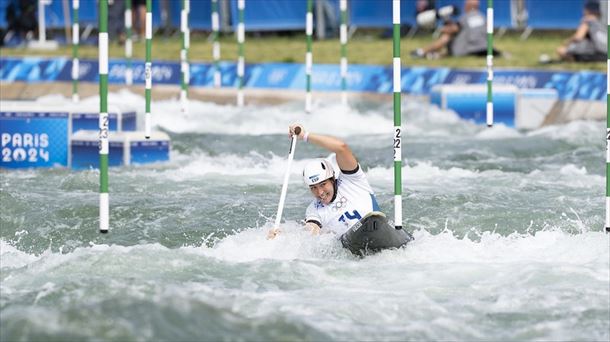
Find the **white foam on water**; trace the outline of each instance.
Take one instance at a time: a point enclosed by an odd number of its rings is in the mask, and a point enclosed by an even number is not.
[[[205,179],[223,177],[234,177],[247,178],[249,183],[282,183],[287,164],[287,156],[278,156],[272,153],[264,154],[254,151],[244,155],[230,154],[210,155],[204,152],[197,152],[186,155],[175,152],[166,168],[160,170],[143,168],[126,171],[138,176],[147,172],[154,173],[155,178],[161,176],[171,181],[182,181],[194,179]],[[402,174],[403,184],[450,184],[461,180],[483,182],[488,180],[495,181],[503,179],[510,180],[521,186],[536,184],[547,186],[551,184],[575,188],[583,187],[587,188],[599,186],[603,183],[605,177],[589,173],[585,167],[573,164],[567,164],[557,168],[542,165],[544,169],[539,169],[526,173],[497,170],[478,171],[457,167],[442,168],[436,165],[431,161],[419,161],[412,165],[408,165],[403,161]],[[379,185],[386,185],[393,182],[394,172],[393,166],[375,166],[364,169],[370,182]],[[295,158],[290,168],[290,184],[302,184],[301,176],[303,168],[311,160],[306,158]],[[332,155],[326,157],[332,159]]]
[[[247,177],[249,182],[273,183],[282,182],[287,165],[287,156],[278,156],[271,154],[265,155],[252,151],[246,155],[226,154],[211,156],[206,153],[199,153],[187,155],[175,154],[170,163],[168,168],[161,171],[157,170],[148,170],[156,174],[161,174],[169,180],[174,181],[182,181],[192,179],[223,177]],[[303,168],[309,159],[294,159],[290,169],[291,178],[291,182],[300,181]],[[133,170],[134,174],[140,174],[148,171],[144,170]]]
[[[156,125],[169,131],[179,133],[192,132],[201,133],[253,135],[272,134],[288,134],[288,125],[299,122],[309,131],[344,136],[351,134],[370,134],[391,132],[392,126],[391,120],[376,112],[370,112],[364,115],[344,106],[332,104],[321,107],[310,115],[306,115],[293,104],[260,107],[252,105],[241,108],[230,105],[219,105],[195,100],[190,102],[188,116],[176,112],[177,105],[174,100],[156,102],[152,114]],[[346,125],[346,122],[358,122],[358,125]]]
[[[0,239],[0,269],[6,269],[19,268],[27,265],[40,259],[42,257],[29,254],[25,252],[19,250],[4,240]]]
[[[551,185],[559,185],[563,187],[576,188],[584,189],[585,188],[590,188],[601,187],[605,181],[605,177],[596,174],[592,174],[587,171],[586,167],[573,164],[567,164],[557,169],[551,169],[535,170],[525,175],[523,175],[519,181],[522,186],[526,184],[536,184],[548,186]]]
[[[175,154],[171,162],[170,167],[161,171],[157,170],[133,170],[134,175],[152,172],[157,175],[161,174],[171,181],[182,181],[192,179],[223,177],[248,177],[248,182],[263,183],[282,183],[287,164],[287,156],[265,155],[253,151],[245,155],[227,154],[212,156],[206,153],[201,153],[186,155]],[[490,171],[480,172],[454,167],[443,169],[428,161],[422,161],[413,166],[403,165],[402,170],[404,182],[421,182],[440,181],[447,182],[467,178],[495,176],[498,171]],[[370,182],[381,183],[393,182],[393,167],[375,166],[364,170]],[[293,159],[290,171],[290,184],[302,184],[302,170],[311,159]],[[332,155],[325,157],[332,159]],[[173,169],[172,165],[178,167]]]
[[[319,103],[312,114],[304,115],[301,102],[290,103],[274,106],[264,106],[250,105],[240,108],[233,105],[223,105],[195,100],[189,100],[189,113],[185,114],[180,111],[180,101],[176,99],[153,101],[151,108],[153,127],[167,130],[176,133],[205,133],[239,135],[287,134],[287,126],[292,123],[299,122],[309,131],[343,137],[351,135],[374,134],[393,134],[393,123],[392,110],[389,104],[377,104],[375,108],[361,110],[353,107],[343,106],[337,102]],[[419,101],[408,101],[403,107],[403,136],[426,136],[471,135],[482,128],[467,121],[463,121],[452,111],[442,110]],[[124,110],[135,110],[140,114],[144,113],[145,97],[122,88],[120,91],[108,94],[108,104],[110,111],[114,106]],[[72,106],[72,101],[61,95],[47,95],[35,100],[40,104]],[[80,99],[78,107],[95,112],[99,110],[99,95]]]
[[[560,174],[568,176],[583,176],[587,174],[587,171],[585,167],[579,167],[573,164],[568,164],[564,166],[559,170]]]
[[[255,323],[259,320],[298,322],[308,328],[313,327],[336,339],[358,337],[369,340],[405,338],[428,340],[463,339],[605,339],[603,321],[593,320],[593,330],[559,317],[565,315],[582,319],[593,311],[605,313],[599,304],[600,298],[606,298],[610,268],[609,236],[592,226],[599,221],[597,211],[575,206],[571,200],[577,196],[560,193],[559,203],[567,202],[561,217],[576,235],[551,227],[531,233],[503,235],[495,232],[471,230],[466,236],[448,220],[446,230],[435,235],[424,229],[414,231],[415,239],[405,249],[391,250],[361,259],[344,250],[335,235],[312,236],[295,221],[283,222],[281,235],[270,241],[266,237],[271,221],[260,227],[236,227],[236,231],[209,244],[168,248],[156,242],[129,246],[93,244],[64,253],[48,249],[37,255],[20,250],[23,241],[0,241],[0,268],[3,272],[1,304],[10,306],[2,312],[31,323],[34,316],[42,332],[65,333],[65,317],[53,307],[41,308],[47,302],[96,308],[108,298],[150,300],[159,308],[175,307],[186,314],[196,313],[194,307],[200,302],[218,308],[229,326],[236,316]],[[300,121],[309,130],[333,135],[367,137],[358,143],[380,145],[378,135],[392,136],[393,126],[391,105],[366,110],[319,103],[312,115],[303,115],[301,102],[269,107],[248,106],[241,108],[192,100],[189,115],[180,114],[178,100],[166,100],[153,103],[153,121],[156,127],[173,132],[236,135],[280,134],[284,137],[289,123]],[[544,165],[528,173],[448,167],[431,159],[408,164],[403,160],[403,182],[406,187],[428,187],[434,191],[473,191],[481,186],[524,188],[529,185],[554,190],[592,191],[599,188],[601,209],[604,177],[575,161],[562,165]],[[460,120],[455,113],[409,101],[403,106],[403,138],[442,137],[445,143],[454,137],[476,141],[540,137],[581,145],[603,144],[603,125],[599,122],[574,122],[523,133],[499,124],[490,129]],[[114,169],[124,175],[174,182],[192,180],[213,183],[229,176],[250,183],[281,184],[286,166],[286,156],[253,150],[243,155],[224,153],[213,155],[197,149],[187,155],[174,151],[170,163],[153,167]],[[392,164],[371,166],[365,170],[375,190],[392,188],[393,170]],[[131,104],[143,113],[144,97],[127,91],[109,94],[109,104]],[[289,193],[296,186],[302,186],[301,171],[307,160],[296,158],[292,164]],[[40,171],[29,170],[10,173],[10,180],[40,178]],[[68,104],[70,99],[51,94],[38,100],[42,104]],[[512,329],[511,316],[517,314],[534,321]],[[82,107],[98,108],[99,97],[82,99]],[[489,152],[488,163],[507,162]],[[27,303],[21,312],[12,311],[23,298]],[[143,329],[128,318],[124,323],[133,326],[133,332]],[[598,335],[575,335],[578,330],[593,331]],[[525,227],[507,227],[501,231],[523,231]],[[148,328],[145,341],[158,337]],[[76,284],[76,290],[62,287],[66,283]],[[97,184],[94,171],[89,185]],[[493,315],[507,315],[505,322]],[[583,203],[596,201],[593,195]],[[587,218],[582,212],[594,212]],[[30,291],[31,298],[22,297]]]
[[[506,125],[499,123],[501,124],[495,124],[489,128],[484,128],[475,135],[475,139],[480,140],[506,139],[507,138],[517,138],[522,137],[522,134],[517,131],[516,129],[508,127]]]
[[[289,221],[281,225],[280,232],[277,237],[271,240],[267,239],[267,233],[272,226],[270,222],[260,229],[247,229],[223,239],[210,248],[204,247],[200,252],[207,256],[233,262],[250,262],[263,259],[284,260],[309,259],[318,259],[322,257],[346,252],[341,250],[340,243],[333,234],[323,234],[319,236],[313,236],[302,228],[298,223]]]
[[[415,240],[404,249],[390,250],[365,258],[362,262],[378,262],[383,260],[414,265],[436,263],[440,264],[461,263],[487,264],[492,263],[543,263],[579,265],[599,264],[602,275],[607,275],[610,271],[606,266],[610,265],[609,243],[610,236],[593,228],[580,234],[570,234],[557,229],[548,229],[530,234],[513,233],[507,236],[491,232],[484,232],[471,238],[467,235],[462,238],[455,236],[449,229],[435,235],[423,230],[416,230],[414,234]],[[161,254],[158,261],[153,257],[150,262],[170,262],[165,259],[169,252],[179,255],[184,253],[201,255],[231,262],[249,262],[266,259],[279,260],[315,259],[342,260],[360,260],[342,248],[335,234],[324,234],[313,236],[302,228],[301,224],[291,221],[281,224],[281,232],[275,239],[267,240],[267,233],[271,226],[271,221],[261,228],[247,228],[218,240],[211,248],[204,244],[200,247],[191,247],[187,246],[176,249],[170,249],[158,244],[147,244],[131,246],[107,245],[93,244],[89,247],[80,247],[68,253],[46,251],[40,255],[33,255],[19,250],[4,240],[0,240],[2,263],[2,268],[17,268],[36,265],[35,270],[44,278],[44,272],[64,264],[75,262],[84,257],[97,261],[96,255],[112,256],[111,260],[129,259],[134,251],[144,251],[153,255],[157,253]]]
[[[457,262],[470,263],[541,263],[578,264],[582,265],[593,264],[606,265],[610,264],[608,244],[609,237],[602,232],[592,232],[574,235],[565,233],[558,229],[550,229],[536,232],[532,235],[514,233],[508,236],[503,236],[497,233],[487,232],[482,233],[480,238],[472,239],[467,236],[459,239],[449,230],[437,235],[432,235],[424,231],[418,231],[414,233],[415,239],[411,249],[408,248],[402,251],[410,262],[445,263]]]
[[[288,125],[295,122],[301,122],[308,130],[342,137],[363,134],[387,134],[391,136],[394,130],[391,105],[379,105],[379,109],[372,109],[361,112],[354,108],[343,106],[336,102],[319,103],[312,115],[304,115],[301,102],[274,106],[259,106],[251,105],[241,108],[231,105],[221,105],[191,99],[189,115],[181,113],[179,100],[177,99],[153,101],[152,107],[153,123],[155,127],[178,133],[202,133],[255,135],[270,134],[286,134]],[[598,141],[595,137],[601,134],[603,140],[603,128],[599,121],[575,121],[560,125],[550,125],[525,133],[520,132],[503,124],[495,124],[491,129],[461,119],[454,111],[442,110],[435,106],[419,101],[407,101],[403,106],[403,136],[466,136],[481,140],[542,136],[557,140],[565,140],[572,143],[583,144]],[[140,113],[144,112],[144,96],[123,89],[115,93],[108,93],[109,107],[132,108]],[[35,100],[38,104],[71,105],[73,101],[61,95],[46,95]],[[99,95],[81,99],[79,106],[91,110],[99,110]]]
[[[540,136],[556,140],[564,140],[571,143],[578,144],[594,144],[596,143],[603,144],[605,137],[604,127],[602,121],[573,121],[560,125],[549,125],[527,133],[526,136]]]
[[[480,177],[480,172],[454,167],[447,169],[442,169],[437,166],[435,166],[429,161],[425,161],[423,162],[419,162],[412,166],[406,165],[402,167],[403,179],[408,182],[415,181],[413,182],[436,180],[442,180],[444,181],[466,178]],[[365,170],[367,176],[370,180],[393,181],[394,174],[394,169],[379,166]]]

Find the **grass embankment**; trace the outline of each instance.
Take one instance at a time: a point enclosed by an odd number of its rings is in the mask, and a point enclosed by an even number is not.
[[[544,53],[554,58],[554,50],[572,33],[568,32],[559,33],[535,32],[526,40],[521,40],[518,33],[510,33],[494,38],[495,47],[508,55],[508,57],[495,57],[493,67],[550,69],[559,70],[587,70],[606,71],[606,62],[586,63],[565,63],[542,65],[538,63],[539,56]],[[305,53],[305,36],[296,34],[288,37],[262,37],[246,36],[245,57],[247,63],[277,62],[304,63]],[[348,55],[349,63],[359,64],[390,65],[392,58],[392,38],[380,38],[379,32],[357,32],[348,43]],[[485,68],[485,59],[476,57],[449,57],[433,60],[411,58],[409,52],[415,48],[425,46],[434,40],[431,34],[421,33],[412,38],[403,38],[401,42],[402,65],[407,66],[427,66],[465,68]],[[152,59],[178,61],[182,41],[177,34],[171,37],[155,36],[153,43]],[[339,43],[337,38],[313,42],[314,63],[339,64]],[[212,58],[212,45],[206,33],[192,34],[190,53],[190,60],[200,62],[210,62]],[[63,46],[55,51],[36,51],[23,48],[2,48],[1,56],[71,56],[71,46]],[[222,60],[237,60],[237,42],[231,34],[221,38],[221,50]],[[97,46],[80,46],[79,53],[81,58],[98,59]],[[111,43],[109,53],[111,58],[122,58],[124,54],[124,47],[116,42]],[[143,60],[145,56],[144,41],[134,43],[134,58]]]

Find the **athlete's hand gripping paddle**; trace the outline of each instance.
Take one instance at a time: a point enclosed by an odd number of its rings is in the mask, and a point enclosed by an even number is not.
[[[292,161],[294,157],[295,148],[298,137],[301,132],[301,127],[298,126],[294,128],[294,134],[292,135],[290,149],[288,157],[288,161],[285,173],[284,178],[280,199],[278,205],[278,209],[276,217],[274,226],[268,233],[267,239],[272,239],[276,237],[279,232],[279,227],[282,215],[290,174],[290,170]]]

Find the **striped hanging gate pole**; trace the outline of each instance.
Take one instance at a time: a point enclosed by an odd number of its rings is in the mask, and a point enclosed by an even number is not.
[[[494,21],[493,0],[488,0],[487,17],[487,97],[486,116],[487,126],[492,128],[494,119],[493,114],[493,94],[492,90],[493,76],[493,29]]]
[[[182,0],[181,23],[181,30],[183,34],[182,47],[180,56],[181,60],[181,90],[180,95],[181,109],[183,113],[188,112],[188,87],[190,80],[190,70],[188,58],[188,52],[190,44],[190,33],[188,19],[190,12],[190,0]]]
[[[72,99],[74,103],[79,102],[78,86],[79,72],[79,55],[78,57],[79,39],[80,34],[79,27],[79,20],[78,16],[79,12],[79,0],[73,0],[72,5],[73,12],[72,31],[72,68],[71,72],[72,80]]]
[[[107,108],[108,80],[108,35],[107,31],[108,23],[108,0],[100,0],[99,3],[99,88],[100,102],[99,125],[99,145],[100,187],[99,218],[99,229],[100,233],[107,233],[109,228],[109,205],[108,182],[108,155],[109,151],[108,132],[108,113]]]
[[[395,196],[394,200],[395,214],[395,229],[402,229],[402,178],[401,180],[402,164],[401,137],[401,69],[400,46],[400,0],[393,0],[393,98],[394,120],[394,138],[393,142],[394,154],[394,187]]]
[[[238,61],[237,70],[238,82],[237,103],[238,107],[242,107],[244,104],[244,96],[243,92],[244,74],[245,69],[244,52],[244,47],[245,33],[244,18],[245,0],[238,0],[238,5],[239,19],[237,36],[238,44]]]
[[[313,22],[313,16],[312,12],[313,6],[312,0],[307,0],[306,27],[306,63],[305,67],[306,79],[306,94],[305,109],[306,113],[311,113],[312,100],[311,93],[311,85],[312,63],[313,58],[312,53],[312,44]]]
[[[608,36],[608,46],[607,77],[607,117],[606,156],[606,210],[605,231],[610,234],[610,3],[608,6],[607,18],[608,22],[607,30]]]
[[[213,54],[214,74],[213,78],[214,86],[217,88],[221,86],[221,75],[219,66],[220,54],[219,33],[220,24],[219,23],[218,0],[212,0],[212,19],[213,41]]]
[[[126,0],[126,5],[124,13],[124,17],[126,32],[125,50],[125,54],[127,61],[127,65],[125,73],[125,81],[127,85],[133,85],[132,55],[132,48],[133,50],[132,41],[132,0]]]
[[[151,109],[150,111],[151,103],[152,72],[151,52],[152,48],[152,0],[146,0],[146,24],[145,28],[146,36],[146,52],[145,75],[145,138],[149,140],[151,133]]]
[[[347,51],[347,39],[348,41],[347,32],[347,0],[340,0],[341,23],[340,28],[341,57],[340,63],[341,71],[340,69],[341,77],[341,87],[342,91],[341,98],[343,105],[347,105],[347,72],[348,68]]]

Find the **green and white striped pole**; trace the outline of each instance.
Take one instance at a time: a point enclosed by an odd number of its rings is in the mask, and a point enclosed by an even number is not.
[[[486,119],[488,127],[492,127],[494,119],[493,116],[493,94],[492,90],[493,74],[493,27],[494,17],[493,4],[493,0],[488,0],[487,15],[487,82],[487,94]]]
[[[347,0],[340,0],[341,23],[340,28],[341,57],[340,63],[341,67],[341,84],[342,92],[341,97],[343,105],[347,105],[347,72],[348,68],[347,51],[347,39],[348,41],[347,32]]]
[[[607,18],[608,24],[607,28],[608,38],[608,46],[607,75],[607,120],[606,153],[606,210],[605,231],[610,234],[610,3],[608,6]]]
[[[307,114],[311,112],[311,105],[312,100],[311,93],[311,85],[312,63],[313,59],[312,52],[312,44],[313,22],[313,16],[312,12],[313,6],[312,0],[307,0],[306,27],[306,46],[307,46],[305,71],[306,75],[306,93],[305,110]]]
[[[188,112],[188,87],[190,80],[190,68],[188,58],[188,52],[190,44],[190,33],[188,21],[188,17],[190,13],[190,0],[182,0],[181,23],[181,30],[183,34],[181,56],[181,90],[180,95],[181,109],[183,113]]]
[[[150,111],[151,103],[152,72],[151,54],[152,46],[152,0],[146,0],[146,24],[145,28],[146,40],[146,52],[145,75],[145,138],[149,139],[151,135],[151,109]]]
[[[238,107],[242,107],[244,104],[244,98],[243,89],[245,65],[244,62],[244,47],[245,33],[244,18],[245,0],[238,0],[238,13],[239,20],[237,29],[238,51],[238,59],[237,70],[238,82],[237,103]]]
[[[79,61],[78,52],[80,31],[79,30],[79,21],[78,17],[79,7],[79,0],[73,0],[72,5],[73,12],[72,29],[72,68],[71,72],[72,80],[72,99],[74,103],[78,103],[79,101],[78,87],[79,69]]]
[[[108,112],[107,108],[108,82],[108,35],[107,31],[108,23],[108,0],[99,0],[99,84],[100,102],[99,125],[99,146],[100,184],[99,221],[99,229],[100,233],[107,233],[109,228],[109,205],[108,182],[108,155],[109,151],[108,132]]]
[[[133,47],[132,42],[132,4],[131,0],[126,0],[126,6],[124,14],[124,18],[126,31],[125,54],[127,61],[127,67],[125,73],[125,81],[127,85],[132,85],[133,81],[132,58],[132,51]]]
[[[214,82],[214,87],[219,88],[221,85],[221,75],[219,65],[220,58],[221,54],[220,55],[219,33],[220,26],[218,8],[218,0],[212,0],[212,19],[213,41],[213,52],[214,74],[213,80]]]
[[[393,0],[393,97],[394,119],[394,140],[393,144],[394,152],[394,187],[395,196],[394,200],[395,214],[395,229],[402,229],[402,178],[401,180],[402,164],[401,137],[401,69],[400,46],[400,0]]]

